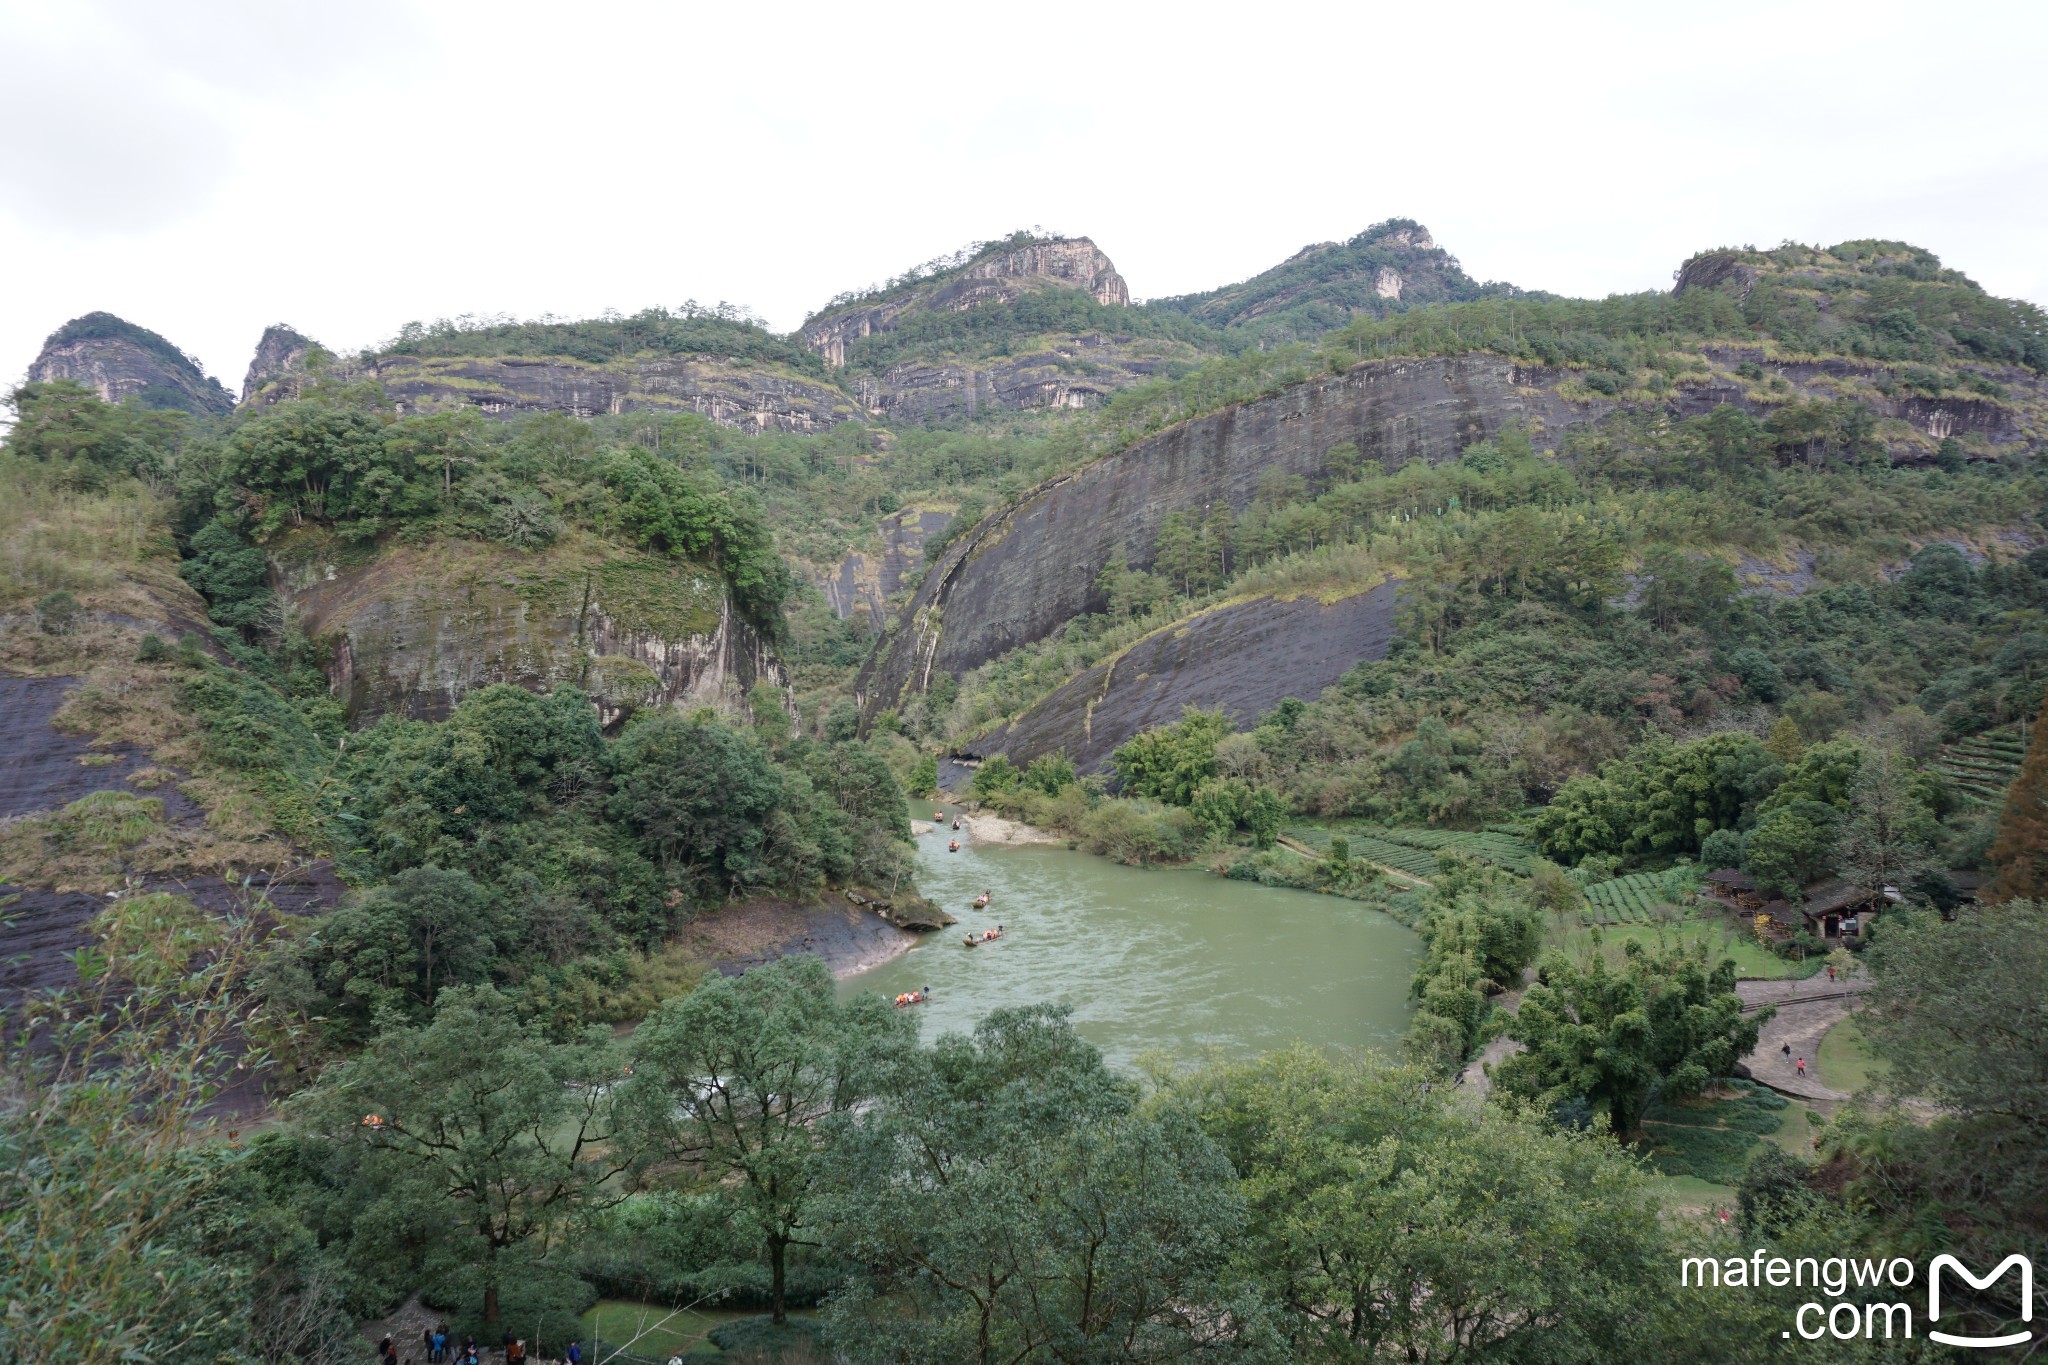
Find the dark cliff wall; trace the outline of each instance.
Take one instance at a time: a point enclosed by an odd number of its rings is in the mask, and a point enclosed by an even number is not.
[[[1041,755],[1063,750],[1082,772],[1099,770],[1116,747],[1144,729],[1177,721],[1186,706],[1224,710],[1239,727],[1248,727],[1286,697],[1313,700],[1357,662],[1384,658],[1394,634],[1398,586],[1392,582],[1328,605],[1311,596],[1285,600],[1262,598],[1217,607],[1159,628],[1113,658],[1093,667],[987,735],[960,744],[960,751],[975,758],[1001,753],[1022,765]]]
[[[858,688],[868,715],[894,706],[940,671],[956,674],[1053,632],[1075,615],[1104,607],[1094,580],[1119,549],[1137,566],[1148,564],[1161,522],[1170,511],[1204,509],[1220,498],[1239,511],[1251,501],[1261,475],[1271,467],[1308,477],[1320,476],[1329,448],[1348,440],[1390,469],[1416,459],[1443,461],[1514,423],[1555,434],[1610,410],[1611,404],[1567,403],[1551,390],[1555,375],[1492,355],[1373,362],[1176,426],[1041,488],[981,523],[935,566],[884,644],[864,669]]]
[[[244,380],[240,402],[245,405],[256,401],[260,395],[266,403],[299,397],[302,366],[318,345],[286,324],[273,324],[265,330],[260,338]]]

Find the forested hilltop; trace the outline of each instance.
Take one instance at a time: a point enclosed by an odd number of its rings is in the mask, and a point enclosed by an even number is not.
[[[2048,320],[1901,242],[1710,250],[1682,264],[1675,289],[1586,301],[1473,281],[1417,222],[1394,219],[1223,289],[1144,305],[1089,238],[1016,233],[834,300],[786,338],[730,304],[567,320],[414,323],[354,355],[272,328],[236,406],[167,340],[101,313],[64,328],[17,391],[0,464],[0,690],[16,772],[1,786],[0,873],[21,952],[6,975],[0,1343],[83,1360],[359,1360],[359,1324],[413,1308],[493,1347],[509,1330],[545,1359],[597,1325],[622,1362],[690,1349],[680,1334],[625,1342],[594,1300],[749,1310],[711,1338],[728,1355],[798,1360],[1771,1360],[1811,1287],[1677,1293],[1679,1256],[2048,1258],[2048,726]],[[1166,1059],[1123,1075],[1053,1005],[991,1012],[971,1036],[920,1037],[916,1011],[839,990],[811,949],[854,954],[951,921],[917,892],[909,805],[942,789],[1100,856],[1351,899],[1412,925],[1422,944],[1406,1035],[1389,1055]],[[1971,1331],[2018,1330],[2010,1280],[1953,1300]],[[1834,1341],[1831,1359],[1891,1359],[1889,1344]]]

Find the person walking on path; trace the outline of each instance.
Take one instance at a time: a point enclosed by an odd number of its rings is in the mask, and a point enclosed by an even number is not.
[[[1796,1074],[1802,1078],[1806,1075],[1806,1060],[1802,1057],[1797,1060],[1796,1067]]]

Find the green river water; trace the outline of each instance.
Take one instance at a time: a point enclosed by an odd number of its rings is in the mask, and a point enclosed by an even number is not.
[[[841,992],[878,991],[891,996],[929,985],[933,1002],[918,1008],[927,1040],[945,1031],[966,1031],[993,1008],[1047,1001],[1071,1005],[1078,1030],[1118,1066],[1153,1048],[1190,1059],[1212,1048],[1239,1055],[1269,1050],[1295,1040],[1340,1047],[1392,1047],[1407,1024],[1409,982],[1421,950],[1416,935],[1381,912],[1344,899],[1230,881],[1193,870],[1142,870],[1060,847],[976,846],[962,829],[960,853],[946,852],[950,832],[920,834],[918,881],[921,891],[962,922],[927,938],[903,957],[842,982]],[[970,949],[961,945],[964,932],[1004,924],[1004,940]],[[987,910],[974,910],[969,902],[985,888],[994,894]],[[920,818],[954,807],[925,805],[913,812]]]

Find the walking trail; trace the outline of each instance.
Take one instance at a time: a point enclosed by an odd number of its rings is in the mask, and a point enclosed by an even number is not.
[[[1856,998],[1870,987],[1867,978],[1831,982],[1824,973],[1804,980],[1743,980],[1736,984],[1746,1012],[1770,1005],[1777,1011],[1761,1028],[1757,1048],[1741,1060],[1754,1080],[1783,1094],[1811,1100],[1838,1101],[1851,1098],[1850,1094],[1824,1084],[1816,1075],[1820,1043],[1828,1031],[1847,1017]],[[1807,1075],[1797,1075],[1797,1060],[1806,1060]]]

